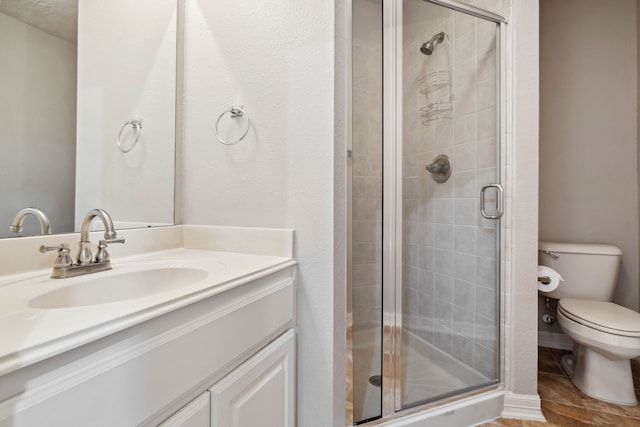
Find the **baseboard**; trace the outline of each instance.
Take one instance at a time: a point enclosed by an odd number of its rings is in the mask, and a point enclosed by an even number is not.
[[[509,393],[506,393],[504,397],[504,408],[501,416],[504,418],[514,418],[527,420],[546,421],[541,409],[541,402],[538,395],[525,395]]]
[[[573,350],[573,341],[569,337],[564,334],[555,332],[539,331],[538,334],[538,346],[546,347],[550,348],[566,350]]]
[[[448,427],[475,426],[499,417],[503,406],[504,390],[494,390],[491,391],[443,405],[412,414],[403,415],[391,420],[377,424],[373,423],[378,427],[420,427],[429,426]]]

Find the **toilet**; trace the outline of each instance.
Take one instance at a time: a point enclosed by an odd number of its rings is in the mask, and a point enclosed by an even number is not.
[[[538,249],[539,264],[553,268],[562,276],[563,280],[556,289],[549,292],[540,291],[541,295],[559,300],[557,318],[562,329],[578,346],[576,354],[563,356],[562,364],[576,386],[587,395],[600,400],[623,405],[634,405],[638,403],[634,391],[630,359],[640,356],[640,314],[611,302],[614,294],[622,252],[619,248],[611,245],[566,243],[540,241]]]

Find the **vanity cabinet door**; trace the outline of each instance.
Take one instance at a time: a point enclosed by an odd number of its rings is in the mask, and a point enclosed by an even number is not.
[[[210,427],[210,393],[206,391],[179,410],[169,418],[160,424],[159,427]]]
[[[295,336],[293,330],[289,330],[237,368],[211,388],[211,427],[295,427]]]

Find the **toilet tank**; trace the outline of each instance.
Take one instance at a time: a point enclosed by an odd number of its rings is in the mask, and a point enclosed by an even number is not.
[[[554,268],[564,279],[554,291],[539,293],[552,298],[574,298],[601,301],[612,301],[617,281],[619,268],[622,252],[618,247],[611,245],[595,244],[566,243],[543,241],[539,241],[538,248],[538,264]]]

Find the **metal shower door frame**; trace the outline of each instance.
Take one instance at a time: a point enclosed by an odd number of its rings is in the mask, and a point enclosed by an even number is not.
[[[382,241],[383,245],[382,272],[383,293],[382,304],[382,375],[382,419],[402,411],[402,391],[400,377],[402,322],[402,221],[397,221],[402,218],[402,159],[402,66],[402,30],[403,0],[382,0],[383,6],[383,219]],[[483,19],[497,24],[497,38],[496,55],[497,59],[496,150],[496,184],[500,185],[504,167],[501,161],[506,132],[505,121],[506,102],[505,98],[505,31],[506,19],[499,15],[453,0],[422,0],[427,2]],[[501,269],[501,224],[497,218],[496,237],[496,261],[498,288],[496,295],[498,309],[500,309]],[[498,337],[498,349],[503,346],[500,333]],[[504,378],[503,366],[499,366],[500,378]],[[500,316],[497,316],[497,331],[500,331]]]

